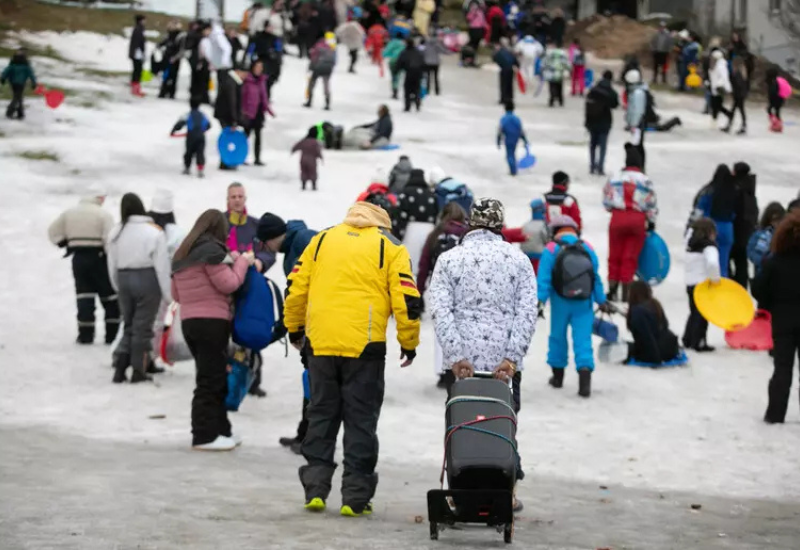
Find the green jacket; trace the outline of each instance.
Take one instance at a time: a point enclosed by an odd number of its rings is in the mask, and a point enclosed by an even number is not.
[[[389,63],[394,63],[399,56],[406,47],[405,41],[398,39],[391,39],[384,48],[383,53],[383,57],[391,62]]]
[[[24,86],[29,79],[30,79],[33,88],[37,86],[35,75],[31,67],[28,63],[11,63],[4,69],[0,78],[0,85],[4,84],[8,81],[13,86]]]

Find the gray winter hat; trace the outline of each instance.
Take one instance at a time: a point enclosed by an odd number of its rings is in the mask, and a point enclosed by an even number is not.
[[[496,199],[484,197],[476,200],[472,207],[470,215],[469,225],[474,228],[485,228],[493,230],[501,230],[504,224],[504,208],[501,202]]]

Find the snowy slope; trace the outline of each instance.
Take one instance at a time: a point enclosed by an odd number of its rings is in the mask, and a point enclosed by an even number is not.
[[[586,235],[602,259],[607,257],[607,216],[600,203],[602,180],[588,177],[581,102],[568,98],[566,110],[547,110],[543,98],[519,98],[520,112],[540,163],[518,179],[507,177],[502,153],[493,147],[500,110],[496,105],[496,75],[490,71],[466,71],[449,64],[443,71],[444,96],[426,99],[422,115],[402,113],[399,102],[391,102],[400,152],[326,152],[318,193],[299,192],[298,159],[287,152],[314,122],[324,119],[348,126],[373,120],[377,106],[388,99],[388,82],[362,62],[358,76],[339,66],[333,80],[333,112],[316,109],[301,109],[306,66],[295,59],[287,59],[275,95],[276,120],[269,120],[265,133],[265,168],[244,167],[232,175],[218,172],[214,139],[209,140],[208,179],[180,176],[183,141],[167,137],[173,122],[187,110],[188,67],[183,67],[180,101],[154,99],[155,83],[145,86],[150,96],[142,101],[128,97],[124,77],[89,80],[77,68],[84,66],[115,71],[127,68],[125,39],[77,33],[26,38],[50,45],[77,64],[64,65],[33,59],[44,84],[67,86],[97,100],[90,108],[71,98],[57,111],[45,110],[41,99],[31,99],[26,123],[0,121],[0,238],[5,245],[0,275],[0,363],[4,375],[0,390],[0,422],[24,426],[42,425],[96,439],[149,441],[178,448],[189,444],[189,408],[194,376],[191,362],[176,366],[154,386],[111,385],[110,347],[75,347],[75,306],[70,264],[46,239],[46,227],[59,212],[76,202],[91,184],[101,183],[111,192],[107,207],[117,216],[121,194],[135,190],[148,203],[159,186],[174,190],[178,222],[187,229],[206,207],[224,207],[225,187],[233,180],[246,184],[251,214],[270,211],[319,229],[338,223],[378,167],[388,170],[401,152],[426,170],[437,164],[471,185],[478,196],[491,195],[505,201],[509,225],[524,223],[530,198],[547,190],[551,172],[563,168],[573,176],[573,190],[582,205]],[[547,322],[540,323],[523,375],[520,446],[526,471],[534,474],[650,488],[688,490],[712,494],[800,500],[800,431],[796,399],[791,401],[788,425],[767,427],[761,422],[771,366],[767,355],[725,350],[721,331],[711,328],[710,339],[721,350],[706,356],[692,355],[689,368],[659,372],[612,365],[598,365],[593,398],[587,401],[576,398],[576,376],[570,370],[563,392],[552,391],[546,384]],[[785,154],[800,143],[795,127],[780,136],[767,133],[761,113],[753,113],[750,137],[736,138],[710,130],[694,99],[659,97],[659,106],[684,118],[685,126],[671,135],[648,135],[648,167],[659,194],[661,213],[659,229],[671,245],[674,270],[657,292],[677,333],[687,315],[681,235],[692,196],[710,177],[717,163],[748,160],[759,175],[758,194],[762,206],[772,199],[785,202],[797,193],[798,160]],[[431,326],[426,320],[419,357],[412,368],[399,370],[399,348],[390,336],[386,399],[380,426],[382,456],[416,470],[426,469],[433,485],[440,466],[444,394],[433,387]],[[266,400],[248,400],[231,421],[253,447],[276,447],[278,436],[293,434],[301,400],[301,367],[296,352],[275,346],[266,351]],[[607,168],[621,165],[623,136],[620,130],[613,132]],[[25,160],[17,155],[32,151],[56,152],[59,162]],[[283,285],[279,264],[270,274]],[[166,414],[159,423],[146,419],[153,414]],[[537,489],[525,482],[520,494]]]
[[[186,17],[194,17],[196,9],[196,0],[140,0],[143,9],[149,11],[161,12],[174,15]],[[225,0],[226,20],[231,21],[239,21],[243,12],[254,3],[248,0]],[[214,9],[215,5],[214,0],[203,0],[201,8],[205,11],[202,15],[210,16],[211,12],[216,13]]]

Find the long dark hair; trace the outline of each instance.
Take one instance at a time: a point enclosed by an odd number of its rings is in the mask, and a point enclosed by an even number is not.
[[[221,211],[214,209],[209,209],[201,214],[190,231],[176,251],[173,257],[173,262],[180,260],[185,259],[196,243],[202,237],[206,237],[214,240],[224,246],[227,237],[228,229],[228,224],[225,216]]]
[[[729,168],[724,164],[719,164],[715,171],[711,184],[711,208],[710,210],[711,218],[721,220],[726,217],[735,210],[738,191]]]
[[[787,254],[800,255],[800,213],[795,212],[786,215],[777,228],[771,244],[771,249],[774,254]]]
[[[113,240],[116,241],[122,233],[130,217],[138,215],[142,216],[146,215],[146,210],[139,196],[134,193],[127,193],[122,197],[120,206],[121,218],[121,226],[119,231],[116,235]]]
[[[649,309],[655,314],[659,322],[663,323],[666,318],[662,307],[659,301],[653,297],[652,289],[648,283],[640,280],[636,280],[631,283],[629,288],[628,297],[629,308],[627,318],[630,321],[631,312],[634,306],[640,305]]]
[[[153,219],[154,223],[163,229],[165,229],[167,224],[175,224],[176,222],[175,217],[173,212],[165,213],[156,213],[151,211],[146,214]]]
[[[430,251],[439,238],[445,231],[447,224],[452,221],[463,223],[466,223],[467,219],[467,215],[463,208],[458,204],[454,202],[451,202],[446,205],[442,211],[440,221],[434,229],[429,235],[425,243],[425,248]]]
[[[786,214],[786,211],[782,204],[776,202],[772,202],[767,205],[762,214],[759,224],[759,229],[765,229],[773,225],[776,221],[780,221]]]

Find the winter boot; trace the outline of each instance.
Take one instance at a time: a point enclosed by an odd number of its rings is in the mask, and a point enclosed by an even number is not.
[[[608,301],[615,302],[617,301],[617,295],[618,291],[619,283],[615,281],[609,281],[609,290],[606,297]]]
[[[398,98],[398,91],[397,89],[393,89],[392,94],[392,99],[397,100]]]
[[[622,286],[622,301],[623,303],[627,303],[629,298],[629,295],[630,283],[623,283]]]
[[[579,388],[578,395],[582,397],[586,398],[590,397],[591,393],[591,380],[592,372],[587,369],[581,369],[578,371],[579,377]]]
[[[566,369],[560,368],[552,368],[552,375],[548,383],[554,388],[559,389],[563,387],[563,383],[564,371]]]
[[[191,172],[189,167],[185,167],[182,173],[184,175],[191,175]]]
[[[147,366],[146,373],[151,374],[161,374],[165,372],[165,369],[156,365],[155,361],[150,357]]]
[[[113,383],[121,383],[127,381],[126,372],[130,362],[130,356],[123,354],[115,354],[112,361],[112,365],[115,370],[114,376],[112,380]]]
[[[197,176],[201,179],[205,177],[204,170],[204,166],[198,165],[198,172]]]
[[[141,91],[141,83],[134,83],[133,85],[132,83],[133,93],[134,95],[141,98],[145,97],[145,93]]]
[[[144,382],[150,382],[154,379],[149,375],[135,369],[132,374],[131,381],[132,384]]]
[[[330,97],[328,96],[326,96],[325,101],[325,105],[324,110],[329,111],[330,109]]]
[[[747,133],[747,131],[746,126],[742,126],[738,132],[737,131],[737,135],[746,135]]]

